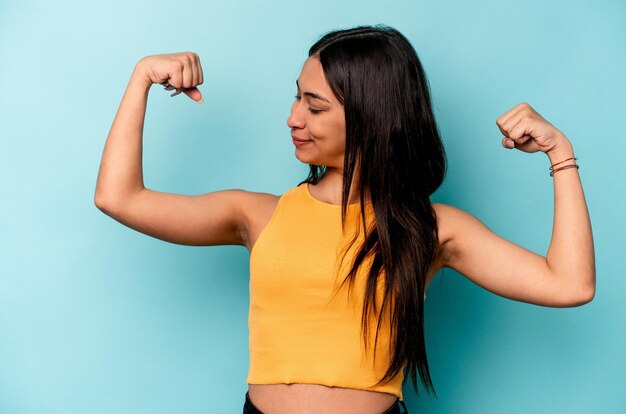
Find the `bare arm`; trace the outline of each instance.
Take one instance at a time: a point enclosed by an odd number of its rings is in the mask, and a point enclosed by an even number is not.
[[[194,245],[244,244],[245,232],[244,207],[255,194],[241,190],[225,190],[194,196],[158,192],[144,187],[142,168],[142,136],[148,93],[152,84],[167,81],[175,88],[183,90],[187,96],[202,103],[202,97],[196,86],[203,82],[200,61],[194,53],[174,54],[149,56],[139,61],[133,72],[106,141],[100,166],[94,199],[95,205],[105,213],[121,223],[151,236],[174,243]]]
[[[438,214],[451,235],[446,247],[445,266],[453,268],[481,286],[501,296],[515,300],[546,306],[557,307],[579,306],[592,300],[595,293],[595,265],[593,241],[590,220],[578,172],[574,167],[554,173],[554,222],[550,246],[545,257],[532,252],[497,235],[475,217],[464,211],[450,206],[438,204]],[[572,145],[563,134],[550,125],[527,105],[522,104],[501,117],[497,122],[505,136],[503,145],[512,149],[509,142],[515,142],[515,147],[526,152],[545,150],[552,164],[574,157]],[[555,169],[574,163],[574,159],[558,165]],[[540,140],[547,134],[551,140]]]
[[[595,255],[591,224],[578,169],[574,168],[568,168],[553,174],[554,200],[554,216],[551,242],[546,257],[546,261],[551,273],[557,276],[568,286],[572,287],[578,291],[575,295],[587,301],[591,301],[595,293]],[[562,140],[562,146],[548,153],[550,160],[552,164],[574,157],[574,151],[568,140],[563,135]],[[574,159],[558,165],[554,169],[575,164]]]

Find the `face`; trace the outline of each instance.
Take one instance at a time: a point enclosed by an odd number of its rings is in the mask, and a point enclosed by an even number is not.
[[[287,120],[287,124],[291,130],[292,139],[295,147],[295,156],[304,163],[337,168],[342,169],[345,147],[345,118],[343,106],[336,98],[326,80],[321,64],[318,59],[311,57],[305,61],[300,75],[297,81],[297,94],[291,108],[291,114]]]

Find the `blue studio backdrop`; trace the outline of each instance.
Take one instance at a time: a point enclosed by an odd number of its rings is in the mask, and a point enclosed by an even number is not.
[[[490,293],[449,268],[436,277],[428,292],[425,326],[430,367],[438,398],[403,387],[410,413],[626,413],[625,290],[624,257],[625,145],[626,5],[623,1],[367,1],[188,1],[178,4],[162,1],[1,1],[0,11],[0,414],[60,413],[241,413],[248,369],[248,251],[242,246],[187,247],[160,241],[121,225],[94,207],[93,196],[102,149],[133,68],[144,55],[192,51],[200,56],[204,72],[203,105],[154,85],[150,93],[144,129],[144,178],[147,188],[192,195],[232,188],[280,194],[306,177],[309,168],[297,160],[286,123],[298,75],[310,45],[327,31],[364,24],[386,24],[401,30],[414,45],[426,71],[449,163],[446,181],[431,199],[459,207],[478,217],[497,234],[545,256],[552,235],[553,189],[546,154],[504,149],[495,120],[518,103],[527,102],[565,134],[573,144],[592,221],[596,251],[597,291],[593,302],[577,308],[548,308],[508,300]]]

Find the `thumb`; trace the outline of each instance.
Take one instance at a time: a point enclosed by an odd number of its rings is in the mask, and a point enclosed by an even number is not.
[[[511,139],[507,137],[504,137],[502,140],[502,145],[506,148],[511,149],[515,147],[515,142]]]
[[[202,103],[204,101],[201,93],[198,89],[194,87],[194,88],[187,89],[183,91],[188,97],[198,102],[198,103]]]

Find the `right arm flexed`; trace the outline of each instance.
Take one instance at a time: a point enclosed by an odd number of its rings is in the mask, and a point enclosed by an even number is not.
[[[96,206],[106,214],[125,225],[146,234],[173,243],[191,245],[222,245],[227,244],[246,245],[246,221],[244,207],[253,193],[240,190],[225,190],[194,196],[157,192],[144,187],[142,168],[142,136],[148,94],[151,84],[169,82],[169,90],[176,88],[198,102],[202,103],[202,95],[196,87],[204,82],[199,58],[194,52],[146,56],[140,60],[135,67],[109,133],[104,149],[99,171],[94,200]]]

